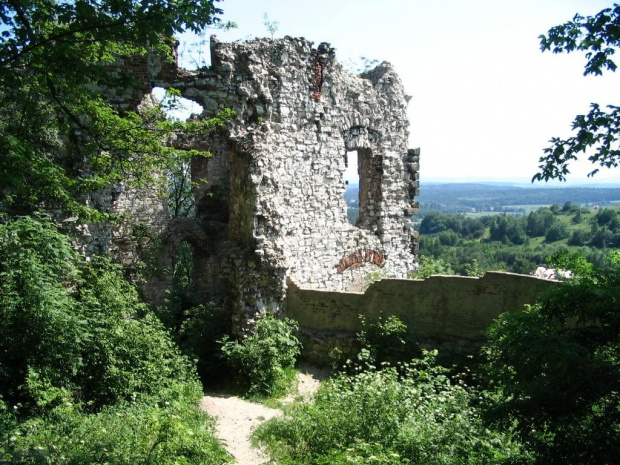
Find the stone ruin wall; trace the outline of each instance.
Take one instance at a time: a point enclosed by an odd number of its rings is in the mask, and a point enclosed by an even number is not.
[[[436,349],[449,365],[457,359],[477,353],[485,339],[488,327],[503,313],[523,311],[525,305],[532,305],[543,292],[558,284],[558,281],[539,279],[533,276],[502,272],[488,272],[482,277],[447,276],[436,275],[420,280],[385,279],[372,283],[364,293],[336,292],[303,288],[291,280],[288,289],[285,316],[295,319],[300,324],[300,338],[303,343],[303,358],[322,365],[335,362],[332,357],[336,348],[349,357],[354,357],[360,348],[356,335],[364,329],[359,316],[363,316],[368,321],[374,321],[394,315],[406,325],[408,335],[419,348]]]
[[[419,151],[408,149],[407,98],[400,80],[388,63],[383,63],[360,78],[345,71],[335,59],[334,50],[324,43],[316,49],[306,39],[259,39],[247,42],[222,43],[211,37],[212,67],[191,73],[149,57],[119,64],[135,73],[142,85],[141,91],[118,97],[119,107],[132,108],[155,86],[178,88],[183,96],[200,104],[205,109],[201,117],[210,118],[226,107],[237,112],[233,122],[201,139],[179,140],[177,144],[210,151],[214,156],[191,162],[198,215],[190,229],[200,228],[201,235],[170,225],[176,236],[188,235],[194,247],[195,292],[205,300],[218,300],[224,293],[239,325],[261,310],[280,312],[284,303],[287,276],[308,288],[341,291],[356,288],[369,272],[382,268],[390,277],[401,278],[416,267],[417,246],[410,218],[417,210]],[[360,215],[357,227],[348,224],[344,197],[347,153],[357,149],[360,178]],[[169,217],[146,195],[152,214],[145,223],[160,224]],[[140,211],[143,206],[114,202],[114,208],[126,208],[131,216]]]

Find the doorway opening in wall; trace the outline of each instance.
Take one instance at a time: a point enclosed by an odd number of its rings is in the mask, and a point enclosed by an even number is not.
[[[356,225],[356,222],[359,215],[359,187],[360,179],[358,167],[358,150],[352,150],[345,153],[346,167],[344,174],[344,179],[346,186],[344,197],[347,208],[347,219],[352,225]]]

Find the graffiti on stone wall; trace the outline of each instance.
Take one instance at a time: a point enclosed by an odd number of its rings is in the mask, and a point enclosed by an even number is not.
[[[383,267],[385,264],[385,256],[380,252],[370,249],[360,249],[341,259],[337,266],[337,272],[341,274],[345,271],[351,269],[356,269],[361,267],[366,263],[371,263],[379,267]]]

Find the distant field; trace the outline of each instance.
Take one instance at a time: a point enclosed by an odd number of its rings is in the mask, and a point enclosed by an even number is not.
[[[528,211],[532,211],[536,210],[541,207],[548,207],[552,205],[553,204],[529,204],[525,205],[505,205],[504,208],[517,209],[522,209]]]
[[[466,217],[473,218],[477,218],[487,216],[500,215],[504,215],[502,214],[516,216],[524,215],[524,213],[520,211],[480,211],[482,212],[464,213],[462,214]]]

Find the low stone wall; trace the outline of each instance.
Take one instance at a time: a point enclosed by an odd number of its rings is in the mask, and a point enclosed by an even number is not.
[[[304,357],[318,363],[328,363],[329,352],[335,347],[350,348],[355,334],[362,329],[359,314],[371,319],[394,315],[407,325],[410,334],[424,345],[431,341],[440,346],[450,345],[453,349],[466,350],[484,340],[484,332],[491,322],[504,312],[521,311],[525,304],[532,304],[540,293],[555,283],[530,276],[500,272],[487,272],[483,277],[433,276],[422,280],[386,279],[372,283],[364,293],[338,292],[304,289],[289,279],[288,284],[285,316],[297,320],[302,330],[302,338],[305,342]]]

